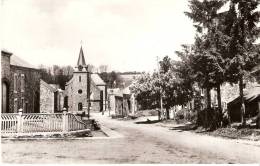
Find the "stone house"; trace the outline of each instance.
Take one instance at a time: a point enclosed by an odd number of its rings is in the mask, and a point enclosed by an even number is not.
[[[122,91],[118,88],[114,88],[116,89],[109,89],[108,92],[108,103],[109,115],[115,116],[113,115],[119,116],[123,116],[127,114],[124,110],[125,110],[124,108],[123,95]]]
[[[78,59],[77,66],[77,70],[73,72],[73,76],[71,80],[70,81],[66,83],[65,90],[65,106],[69,109],[67,110],[71,112],[80,111],[86,111],[87,106],[89,101],[91,109],[93,111],[104,111],[106,108],[106,102],[107,90],[106,85],[103,80],[99,77],[99,75],[94,73],[90,73],[88,70],[88,66],[86,64],[84,55],[82,47],[81,46]]]
[[[240,100],[239,95],[239,86],[240,85],[236,84],[231,85],[231,84],[226,82],[221,85],[221,99],[222,111],[225,116],[229,117],[230,121],[233,122],[237,122],[241,120]],[[258,110],[257,107],[257,103],[259,99],[259,98],[254,99],[254,101],[246,101],[246,95],[248,95],[248,92],[255,91],[259,85],[256,81],[252,80],[244,80],[245,84],[244,91],[243,89],[244,94],[246,109],[246,115],[245,113],[246,118],[251,117],[256,115]],[[217,93],[216,89],[212,89],[210,92],[211,98],[211,106],[214,107],[218,107]],[[206,95],[205,90],[201,90],[201,92],[203,108],[206,108]],[[188,107],[189,109],[193,109],[195,107]],[[193,102],[188,102],[191,103]]]
[[[43,113],[55,113],[62,112],[64,100],[63,99],[63,90],[59,89],[57,85],[45,83],[42,79],[40,82],[40,112]]]
[[[120,116],[123,117],[127,116],[131,114],[133,115],[136,113],[137,109],[137,103],[134,97],[134,94],[131,93],[129,89],[129,87],[127,87],[123,89],[115,88],[117,89],[109,89],[108,94],[108,107],[110,115]]]
[[[9,52],[2,49],[1,54],[1,67],[2,89],[2,113],[17,113],[18,109],[22,108],[24,113],[36,113],[40,112],[40,71],[35,67],[16,56]]]

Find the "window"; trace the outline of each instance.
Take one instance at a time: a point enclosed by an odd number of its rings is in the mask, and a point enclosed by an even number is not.
[[[21,107],[24,113],[24,98],[22,96],[21,101]]]
[[[17,84],[18,80],[18,76],[15,72],[14,77],[14,91],[16,94],[17,90]]]
[[[26,101],[25,106],[25,111],[23,112],[27,113],[28,111],[28,101]]]
[[[21,92],[24,92],[25,88],[25,75],[23,74],[21,74]]]
[[[82,104],[82,103],[78,103],[78,111],[82,111],[82,107],[83,109]]]
[[[78,94],[82,94],[82,90],[80,88],[78,91]]]
[[[81,82],[81,76],[79,76],[79,82]]]
[[[17,113],[18,111],[18,101],[16,97],[14,100],[14,113]]]
[[[199,90],[201,91],[201,95],[203,98],[204,94],[204,90],[203,89]]]

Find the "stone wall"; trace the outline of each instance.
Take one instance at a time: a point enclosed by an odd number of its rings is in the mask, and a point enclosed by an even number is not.
[[[47,85],[46,84],[48,83],[44,83],[41,79],[40,90],[40,112],[43,113],[54,113],[54,94],[53,89],[52,89]]]

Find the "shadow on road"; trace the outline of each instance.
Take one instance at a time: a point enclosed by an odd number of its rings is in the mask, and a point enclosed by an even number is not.
[[[196,130],[197,128],[197,126],[193,124],[186,124],[179,126],[170,128],[170,130],[180,130],[185,131]]]
[[[146,121],[139,121],[134,123],[139,124],[152,124],[157,123],[162,121],[160,120],[151,120],[147,119]]]

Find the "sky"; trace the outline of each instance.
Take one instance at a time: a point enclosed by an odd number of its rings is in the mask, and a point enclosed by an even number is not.
[[[182,44],[191,44],[194,40],[195,30],[190,19],[184,15],[184,11],[188,11],[188,0],[1,0],[1,17],[2,22],[1,29],[1,48],[9,51],[30,63],[36,66],[41,64],[48,66],[55,64],[76,66],[81,44],[85,55],[86,62],[95,66],[108,65],[110,70],[123,71],[152,71],[157,68],[156,56],[161,59],[166,55],[176,60],[175,51],[180,50]]]

